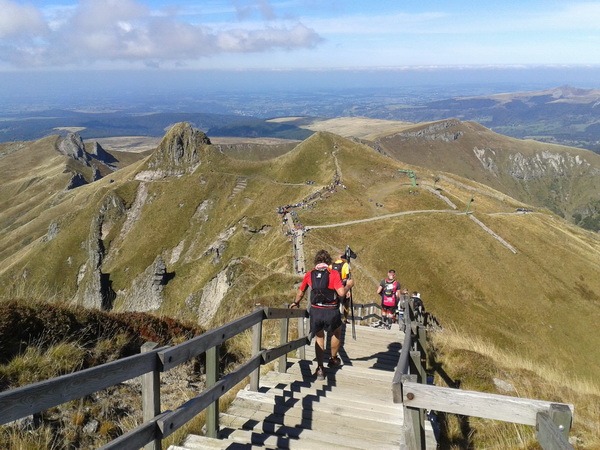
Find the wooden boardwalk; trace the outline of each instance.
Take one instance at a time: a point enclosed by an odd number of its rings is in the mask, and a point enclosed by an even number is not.
[[[403,406],[392,402],[391,386],[404,335],[396,326],[390,330],[356,326],[357,339],[353,341],[349,325],[344,333],[341,352],[342,366],[334,369],[326,368],[326,379],[320,382],[315,379],[314,345],[306,348],[306,360],[288,359],[288,373],[271,372],[261,377],[259,393],[242,389],[226,412],[220,415],[220,439],[213,439],[202,436],[189,435],[181,446],[171,446],[170,450],[195,449],[235,449],[258,448],[323,449],[394,449],[405,448],[403,441]],[[427,427],[428,448],[436,448],[431,427]],[[326,359],[330,356],[327,350]]]

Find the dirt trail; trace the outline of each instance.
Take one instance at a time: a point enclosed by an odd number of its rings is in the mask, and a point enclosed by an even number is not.
[[[453,210],[417,210],[415,211],[408,211],[397,213],[388,214],[380,216],[350,221],[332,224],[322,225],[306,226],[306,229],[332,228],[342,226],[346,226],[355,224],[368,222],[382,220],[395,217],[406,215],[426,213],[430,213],[461,214],[465,214],[464,212],[460,212]]]

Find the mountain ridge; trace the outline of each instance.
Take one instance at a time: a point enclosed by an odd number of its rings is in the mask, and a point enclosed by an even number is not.
[[[174,127],[153,153],[92,183],[65,191],[64,157],[55,150],[56,138],[36,141],[0,159],[0,175],[11,173],[14,179],[0,190],[3,207],[0,237],[0,298],[44,295],[60,302],[113,311],[144,311],[215,327],[254,310],[256,303],[276,307],[292,300],[300,278],[294,274],[293,248],[286,234],[280,208],[285,206],[295,213],[294,225],[308,230],[303,239],[307,260],[323,247],[335,255],[349,244],[359,257],[353,264],[356,303],[376,302],[377,280],[394,267],[403,286],[421,292],[427,309],[435,314],[446,327],[457,327],[474,340],[482,339],[531,359],[535,364],[569,372],[592,383],[600,369],[594,319],[600,311],[600,239],[598,234],[572,225],[545,208],[535,208],[498,190],[448,171],[435,170],[380,153],[364,143],[321,130],[278,157],[257,161],[231,158],[188,123]],[[448,146],[487,131],[478,125],[454,121],[422,125],[401,137],[412,143],[405,148],[438,150],[438,145]],[[15,168],[21,156],[37,154],[38,173]],[[12,203],[17,190],[33,199],[25,212]],[[469,217],[473,216],[517,250],[513,253]],[[482,166],[472,150],[463,155],[473,169]],[[416,172],[417,187],[398,169]],[[139,177],[150,169],[160,171],[159,176]],[[45,189],[32,196],[46,173]],[[376,221],[338,224],[376,217]]]

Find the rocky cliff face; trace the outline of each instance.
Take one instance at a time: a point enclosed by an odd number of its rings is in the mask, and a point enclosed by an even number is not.
[[[479,161],[485,169],[497,175],[501,170],[501,166],[505,166],[506,172],[512,177],[519,180],[529,181],[546,177],[560,177],[575,173],[580,174],[588,174],[591,176],[596,176],[600,175],[600,170],[594,167],[583,157],[564,152],[553,152],[546,150],[538,152],[532,155],[526,155],[520,152],[511,153],[507,155],[507,164],[503,164],[497,151],[490,148],[480,148],[474,147],[473,152]]]
[[[156,179],[172,176],[178,176],[188,173],[192,173],[201,163],[201,153],[204,146],[212,144],[209,139],[203,132],[192,128],[191,123],[186,122],[175,124],[166,135],[157,149],[150,158],[147,163],[147,170],[138,173],[135,179],[150,181]]]
[[[124,297],[123,310],[128,311],[139,311],[143,312],[155,310],[159,308],[164,300],[163,294],[163,290],[168,281],[168,277],[166,264],[163,258],[159,255],[150,266],[133,281],[131,289],[126,292],[118,293]]]
[[[66,188],[68,190],[76,188],[102,178],[101,172],[94,162],[94,158],[100,162],[107,163],[112,158],[109,154],[104,151],[100,145],[96,143],[94,150],[95,154],[93,159],[92,155],[85,150],[85,146],[81,137],[78,133],[69,133],[65,138],[61,138],[57,143],[57,150],[64,155],[74,160],[77,164],[68,166],[68,170],[72,173],[71,181]]]
[[[110,275],[102,272],[102,267],[105,257],[104,239],[115,222],[125,215],[125,206],[123,200],[114,195],[109,195],[104,201],[98,213],[91,222],[89,237],[86,243],[87,255],[87,262],[80,267],[77,281],[78,289],[74,301],[86,307],[105,310],[111,310],[116,295],[111,286]]]
[[[439,140],[445,142],[450,142],[458,140],[464,133],[462,130],[451,130],[461,124],[460,120],[451,119],[434,123],[421,129],[394,134],[394,137],[403,138],[419,138],[427,140]]]
[[[83,141],[81,137],[78,133],[69,133],[66,137],[61,139],[58,143],[57,147],[58,151],[67,156],[79,162],[84,165],[89,166],[90,157],[89,156],[85,149]]]

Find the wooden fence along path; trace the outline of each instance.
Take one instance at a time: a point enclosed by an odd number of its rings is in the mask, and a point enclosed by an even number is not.
[[[162,440],[176,431],[201,412],[206,410],[206,437],[189,436],[184,448],[253,448],[385,448],[418,449],[435,448],[435,440],[425,414],[426,410],[487,418],[535,426],[537,439],[543,449],[572,449],[568,439],[574,408],[570,405],[428,385],[425,371],[427,330],[438,322],[432,316],[418,313],[409,300],[405,315],[404,334],[398,329],[388,330],[357,326],[357,340],[351,339],[347,328],[340,354],[343,364],[339,369],[327,370],[326,381],[314,380],[314,357],[306,334],[307,310],[281,308],[263,308],[173,347],[156,348],[156,344],[147,343],[140,354],[81,371],[0,393],[0,426],[143,375],[142,391],[144,423],[105,445],[101,449],[160,449]],[[206,354],[206,388],[196,396],[172,411],[162,411],[160,397],[160,374],[201,355]],[[252,329],[252,356],[233,371],[224,376],[219,373],[218,350],[224,341]],[[262,323],[266,320],[280,320],[280,345],[267,349],[262,346]],[[250,382],[224,414],[219,413],[219,398],[249,377]],[[355,320],[365,323],[377,316],[378,305],[355,305]],[[260,366],[277,361],[277,371],[260,378]],[[289,341],[289,320],[298,321],[298,338]],[[297,359],[287,359],[296,350]]]
[[[273,371],[261,377],[259,392],[252,392],[249,387],[240,391],[232,404],[220,417],[219,439],[190,435],[181,446],[171,446],[169,450],[219,448],[217,449],[256,447],[302,449],[399,449],[403,440],[402,418],[403,412],[402,405],[392,403],[390,391],[404,336],[396,325],[392,330],[377,329],[366,326],[356,326],[356,340],[352,339],[349,325],[343,332],[343,345],[339,354],[342,361],[341,368],[325,368],[326,377],[325,381],[317,381],[314,376],[316,365],[313,345],[306,348],[305,359],[288,359],[286,372]],[[436,448],[432,430],[428,426],[429,448]],[[327,350],[325,357],[326,362],[330,355]]]

